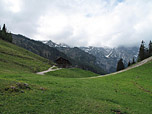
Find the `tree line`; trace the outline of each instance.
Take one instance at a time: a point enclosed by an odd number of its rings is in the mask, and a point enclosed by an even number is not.
[[[139,49],[139,52],[137,61],[139,62],[151,56],[152,56],[152,42],[150,41],[148,46],[146,49],[145,43],[146,42],[142,41]],[[123,64],[123,59],[122,58],[118,61],[117,66],[117,71],[119,71],[125,69],[124,62]],[[132,62],[129,61],[128,63],[128,67],[131,66],[131,65],[136,63],[135,59],[133,58]]]
[[[139,50],[138,61],[141,61],[151,56],[152,56],[152,43],[150,40],[148,47],[149,48],[146,48],[144,40],[143,42],[142,40],[141,45]]]
[[[12,42],[12,34],[9,32],[8,31],[5,25],[5,23],[2,28],[0,26],[0,39],[10,42]]]

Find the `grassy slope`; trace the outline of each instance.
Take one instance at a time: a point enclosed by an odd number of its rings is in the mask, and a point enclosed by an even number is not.
[[[20,65],[15,68],[8,63],[5,63],[6,66],[11,67],[7,70],[10,72],[6,74],[4,68],[0,67],[0,72],[3,72],[3,74],[0,74],[0,113],[6,114],[11,113],[11,114],[22,113],[28,113],[32,114],[39,113],[55,113],[53,114],[67,113],[71,114],[72,113],[87,113],[85,114],[92,113],[99,113],[108,114],[115,113],[115,111],[121,111],[121,113],[138,114],[150,114],[152,111],[152,102],[151,104],[152,96],[152,69],[151,71],[152,65],[152,61],[140,67],[115,75],[93,79],[85,79],[67,78],[57,77],[49,75],[42,76],[31,73],[25,67],[23,70],[27,70],[29,72],[22,72],[24,73],[19,72],[16,68],[20,69]],[[28,83],[32,90],[22,89],[25,93],[18,92],[14,92],[6,91],[5,89],[11,86],[15,86],[17,82]],[[4,63],[1,62],[0,65],[2,66]]]
[[[84,70],[77,68],[71,68],[69,69],[62,69],[58,71],[55,71],[47,73],[47,75],[59,77],[71,78],[75,78],[90,77],[99,75],[92,72]]]
[[[12,73],[12,71],[17,72],[21,72],[19,71],[24,72],[24,71],[28,72],[35,72],[48,69],[50,67],[49,62],[48,60],[36,55],[37,54],[34,54],[22,48],[19,48],[19,47],[12,44],[4,41],[2,40],[0,40],[0,70],[1,68],[0,72],[1,74],[4,73],[9,73],[9,72]],[[11,69],[11,72],[10,71]]]

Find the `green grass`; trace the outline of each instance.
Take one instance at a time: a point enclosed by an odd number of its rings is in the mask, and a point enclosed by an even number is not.
[[[19,113],[28,114],[100,114],[115,114],[120,111],[123,114],[151,114],[152,110],[152,69],[151,71],[152,65],[152,61],[144,65],[119,74],[109,76],[105,77],[91,79],[87,78],[86,79],[76,78],[72,76],[73,72],[79,74],[80,70],[78,69],[72,69],[68,75],[71,78],[66,78],[68,74],[64,75],[66,69],[61,70],[55,72],[59,76],[55,76],[52,74],[42,75],[37,75],[33,73],[30,69],[22,67],[18,65],[14,64],[10,64],[11,60],[8,62],[0,62],[1,67],[0,68],[0,113],[5,114],[21,114]],[[31,89],[18,88],[17,83],[27,83]],[[8,91],[7,88],[13,87],[17,87],[18,91],[14,91],[10,89]],[[38,59],[41,64],[42,68],[47,68],[48,65],[42,64],[43,62]],[[25,56],[31,57],[36,59],[32,53],[33,56],[28,56],[28,54]],[[30,65],[27,59],[26,65]],[[0,49],[2,49],[2,44],[0,44]],[[7,68],[7,73],[5,68],[9,67]],[[82,77],[84,75],[78,75]],[[3,60],[5,59],[0,56]],[[35,56],[38,58],[40,56]],[[71,70],[70,68],[66,70]],[[6,58],[9,59],[9,57]],[[31,63],[32,64],[36,63]]]
[[[77,68],[71,68],[67,69],[62,69],[58,71],[53,71],[45,74],[47,75],[59,77],[72,78],[78,78],[91,77],[99,75],[98,74],[88,71]]]
[[[59,67],[55,66],[51,69],[57,69]]]
[[[51,65],[49,65],[54,63],[52,63],[46,59],[43,58],[24,49],[7,42],[6,42],[2,40],[0,40],[0,70],[1,68],[0,72],[2,75],[2,73],[21,72],[36,72],[48,69]]]

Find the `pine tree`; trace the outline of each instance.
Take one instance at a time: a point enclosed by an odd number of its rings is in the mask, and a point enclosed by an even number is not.
[[[7,36],[7,41],[10,42],[12,42],[12,34],[11,33],[7,33],[7,34],[6,38]]]
[[[3,40],[7,40],[6,37],[7,31],[6,33],[6,28],[5,23],[2,28],[1,35],[1,36]]]
[[[135,64],[135,60],[133,56],[132,64]]]
[[[1,29],[1,25],[0,27],[0,39],[2,39],[2,38],[1,31],[2,33]]]
[[[7,31],[5,24],[4,23],[2,30],[3,31],[6,33]]]
[[[143,40],[141,43],[141,45],[139,50],[138,61],[141,61],[145,59],[145,44]]]
[[[149,57],[152,56],[152,42],[150,40],[149,45]]]
[[[10,42],[12,42],[12,34],[7,32],[7,30],[5,24],[4,24],[1,31],[1,28],[0,31],[0,38],[3,40]]]
[[[118,62],[117,67],[117,71],[123,70],[125,68],[123,63],[123,59],[120,59]]]
[[[149,53],[149,49],[147,48],[145,48],[145,59],[149,57],[150,56]]]
[[[128,63],[128,67],[131,65],[130,60]]]

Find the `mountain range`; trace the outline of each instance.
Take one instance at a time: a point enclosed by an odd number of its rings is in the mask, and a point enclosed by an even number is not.
[[[13,43],[28,50],[32,52],[48,59],[52,61],[55,61],[58,57],[62,57],[70,61],[74,67],[78,67],[83,69],[92,71],[96,73],[102,74],[115,72],[116,71],[117,63],[120,58],[122,58],[126,68],[129,61],[132,62],[133,57],[136,61],[138,54],[138,47],[119,47],[115,48],[105,47],[95,47],[91,46],[87,47],[71,47],[66,44],[58,43],[56,43],[50,40],[48,41],[36,41],[19,34],[20,35],[12,34],[13,39]]]
[[[93,55],[86,52],[78,48],[71,48],[66,45],[53,43],[54,42],[49,42],[49,43],[54,46],[50,46],[46,45],[47,43],[39,41],[31,40],[31,39],[19,34],[18,35],[14,34],[12,34],[13,39],[13,43],[32,52],[43,57],[48,59],[52,61],[55,61],[57,58],[62,57],[70,61],[71,62],[73,67],[76,67],[81,68],[85,70],[89,70],[96,73],[101,74],[105,74],[106,72],[97,64],[96,63],[96,57],[93,56]]]
[[[119,47],[115,48],[105,47],[95,47],[91,46],[87,47],[77,47],[77,48],[68,46],[68,45],[60,43],[59,44],[55,43],[50,40],[48,41],[44,41],[42,42],[50,46],[51,47],[57,48],[59,50],[65,54],[74,57],[72,54],[74,51],[74,49],[77,49],[78,51],[78,48],[82,50],[89,54],[93,55],[96,58],[94,62],[104,70],[108,73],[111,73],[116,71],[117,63],[120,58],[122,58],[125,65],[127,68],[127,65],[129,61],[132,62],[133,57],[136,61],[138,54],[138,52],[139,48],[137,47]],[[84,58],[86,57],[84,56],[83,56]]]

